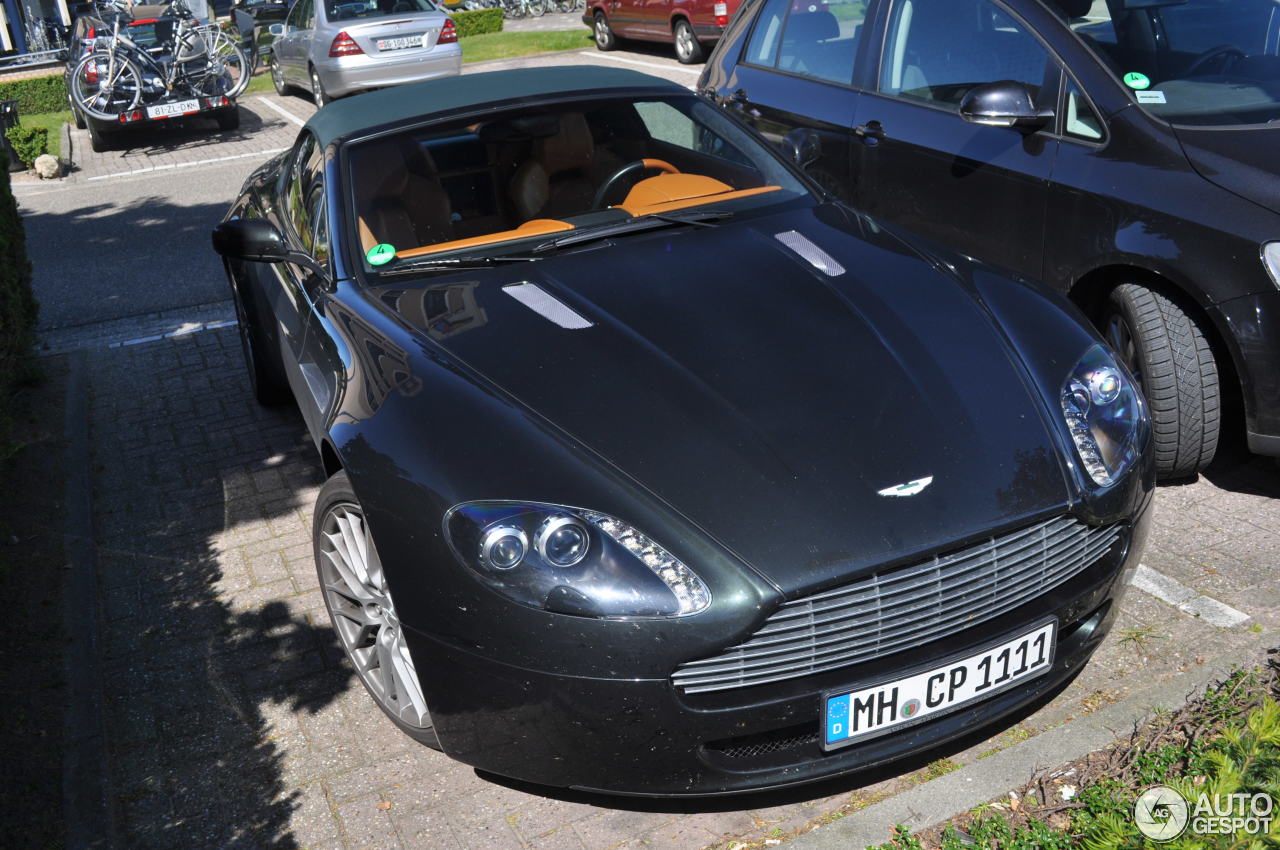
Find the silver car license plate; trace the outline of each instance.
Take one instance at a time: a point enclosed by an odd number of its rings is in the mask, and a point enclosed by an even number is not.
[[[403,49],[413,47],[422,46],[422,33],[411,35],[383,39],[379,39],[375,42],[378,50],[383,51]]]
[[[1052,668],[1056,633],[1056,620],[1051,620],[1022,635],[982,651],[921,672],[854,690],[828,695],[824,701],[822,746],[824,750],[832,750],[943,714],[1006,689],[1017,683],[1042,675]]]

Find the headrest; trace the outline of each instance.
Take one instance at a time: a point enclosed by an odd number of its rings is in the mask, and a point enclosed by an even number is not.
[[[1053,4],[1069,19],[1084,17],[1088,14],[1093,4],[1093,0],[1053,0]]]
[[[589,126],[583,114],[575,112],[567,112],[560,115],[559,130],[554,136],[540,140],[536,143],[535,156],[541,163],[549,176],[564,171],[574,169],[584,169],[590,167],[594,150],[594,144]]]
[[[363,187],[365,200],[384,199],[400,196],[407,188],[410,175],[429,176],[434,170],[434,164],[425,149],[405,134],[398,135],[359,146],[353,150],[353,172],[356,176],[357,184]]]
[[[817,11],[791,15],[787,21],[784,39],[789,43],[799,43],[806,44],[838,38],[840,34],[839,24],[835,16],[829,10],[821,9]]]

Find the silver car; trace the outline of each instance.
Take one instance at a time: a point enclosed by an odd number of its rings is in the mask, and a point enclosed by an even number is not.
[[[283,24],[272,24],[271,31],[275,37],[270,58],[273,81],[277,92],[283,94],[296,87],[309,90],[318,107],[334,98],[359,91],[460,73],[462,55],[453,21],[431,0],[296,0]]]

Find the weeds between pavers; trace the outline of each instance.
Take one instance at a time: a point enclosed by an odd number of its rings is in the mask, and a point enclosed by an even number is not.
[[[1275,649],[1264,666],[1236,671],[1179,710],[1158,712],[1150,722],[1134,731],[1128,739],[1067,766],[1037,774],[1021,790],[996,803],[985,804],[947,824],[914,835],[900,825],[889,842],[873,850],[968,850],[975,847],[991,850],[1053,850],[1073,848],[1088,850],[1127,850],[1154,846],[1175,850],[1280,847],[1280,817],[1273,821],[1269,834],[1254,836],[1185,835],[1160,845],[1141,836],[1132,817],[1135,798],[1146,786],[1169,784],[1190,800],[1202,793],[1269,793],[1274,803],[1280,796],[1280,666]]]

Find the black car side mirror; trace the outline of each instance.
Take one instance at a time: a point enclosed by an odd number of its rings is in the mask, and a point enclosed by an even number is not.
[[[1000,81],[992,83],[980,84],[970,89],[961,101],[959,108],[960,117],[969,122],[986,126],[1005,127],[1034,130],[1042,127],[1054,118],[1053,109],[1037,109],[1032,94],[1025,85],[1012,81]]]
[[[817,161],[821,155],[821,140],[817,133],[807,128],[796,128],[785,135],[780,144],[783,150],[797,166],[805,168]]]
[[[307,254],[290,250],[279,230],[271,223],[263,219],[234,219],[217,224],[212,233],[213,249],[220,255],[229,259],[253,262],[289,262],[308,269],[323,277],[328,277],[328,271]]]

